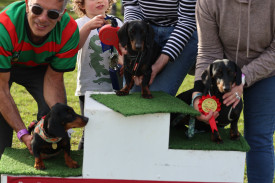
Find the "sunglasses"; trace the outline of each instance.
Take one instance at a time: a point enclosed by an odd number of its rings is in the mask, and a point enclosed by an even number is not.
[[[41,15],[44,10],[40,5],[34,4],[36,5],[29,4],[29,8],[30,7],[33,14],[37,15]],[[55,10],[48,10],[47,12],[47,16],[51,19],[55,20],[56,19],[64,13],[62,12],[61,14],[59,11]]]

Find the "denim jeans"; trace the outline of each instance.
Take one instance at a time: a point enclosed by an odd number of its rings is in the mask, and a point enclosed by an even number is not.
[[[273,137],[275,125],[275,77],[269,77],[271,78],[264,79],[256,83],[250,87],[244,90],[244,124],[245,122],[244,131],[244,136],[251,148],[247,155],[246,159],[247,163],[247,169],[248,183],[272,183],[274,175],[274,154]]]
[[[198,40],[197,35],[197,31],[195,31],[189,41],[184,48],[180,55],[172,62],[168,62],[168,63],[162,71],[157,75],[152,84],[150,87],[150,91],[162,91],[167,93],[173,96],[175,96],[178,90],[189,70],[192,67],[196,60],[197,54],[197,46]],[[170,34],[174,31],[174,27],[161,27],[153,25],[151,26],[153,27],[155,34],[155,41],[162,47],[164,46],[169,38]],[[140,87],[136,86],[135,85],[131,91],[140,91]]]

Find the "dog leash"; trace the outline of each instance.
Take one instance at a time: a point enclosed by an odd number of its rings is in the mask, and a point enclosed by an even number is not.
[[[188,130],[186,136],[187,134],[188,138],[192,138],[194,136],[195,132],[195,117],[191,116],[190,115]],[[193,105],[195,99],[198,97],[201,97],[202,95],[201,93],[197,93],[192,99],[190,106],[193,108],[194,107],[194,103]]]
[[[131,56],[131,63],[132,73],[135,73],[132,75],[136,75],[137,72],[141,62],[141,60],[144,54],[144,52],[138,52],[137,56]],[[132,60],[135,59],[134,63],[132,65]]]

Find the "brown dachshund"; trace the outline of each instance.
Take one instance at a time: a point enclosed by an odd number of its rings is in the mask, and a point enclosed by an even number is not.
[[[203,95],[209,94],[212,96],[216,96],[219,100],[221,104],[221,110],[219,111],[219,115],[215,121],[218,121],[217,126],[220,127],[224,127],[230,124],[230,138],[233,140],[237,140],[240,136],[237,123],[241,113],[242,109],[242,98],[237,106],[233,109],[232,105],[228,106],[224,105],[222,96],[227,92],[231,91],[233,83],[237,85],[241,85],[241,76],[242,74],[240,69],[235,63],[235,62],[224,59],[222,60],[217,60],[210,64],[208,68],[203,72],[202,77],[202,81],[204,85],[204,90]],[[184,124],[188,125],[189,115],[184,117],[179,114],[175,113],[171,115],[171,119],[172,125],[179,124]],[[177,97],[189,104],[191,103],[192,97],[192,93],[194,92],[194,88],[178,95]],[[210,131],[210,126],[201,121],[195,120],[195,129],[202,131]],[[223,143],[218,131],[214,131],[211,135],[212,141],[219,143]]]
[[[119,29],[118,33],[119,41],[122,46],[127,48],[127,53],[124,57],[124,76],[126,81],[126,85],[120,90],[115,93],[120,96],[128,95],[130,90],[134,84],[134,76],[143,76],[141,87],[142,91],[142,97],[150,99],[152,96],[149,90],[149,83],[151,76],[152,70],[151,66],[155,63],[161,52],[161,48],[159,46],[154,40],[154,31],[150,24],[144,21],[138,20],[127,22]]]
[[[35,124],[31,124],[28,130],[33,133],[32,148],[35,159],[34,167],[37,169],[46,169],[42,159],[56,155],[63,150],[64,152],[64,156],[66,165],[70,168],[77,168],[79,164],[70,157],[70,149],[71,151],[70,140],[67,130],[72,128],[83,127],[87,124],[89,118],[76,114],[72,108],[64,104],[57,103],[52,107],[50,112],[38,122]]]

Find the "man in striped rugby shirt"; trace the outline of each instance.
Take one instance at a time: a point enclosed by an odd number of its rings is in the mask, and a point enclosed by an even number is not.
[[[74,70],[78,48],[79,37],[79,33],[76,22],[64,11],[68,0],[26,0],[12,3],[5,8],[0,14],[0,108],[0,158],[6,146],[10,147],[12,143],[13,130],[15,130],[19,139],[24,142],[31,153],[31,141],[32,137],[28,133],[14,101],[10,93],[10,88],[13,82],[23,85],[34,98],[37,102],[38,108],[37,120],[49,112],[51,106],[58,102],[61,103],[66,103],[66,98],[63,77],[64,72]]]
[[[162,52],[160,56],[152,67],[152,74],[150,82],[150,91],[163,91],[174,96],[179,88],[187,73],[194,64],[197,56],[197,39],[195,15],[195,10],[196,0],[156,0],[152,1],[142,0],[123,0],[124,10],[124,20],[125,22],[138,19],[148,21],[153,27],[155,34],[155,40],[162,48]],[[136,80],[136,84],[140,84],[140,78]],[[137,91],[139,87],[134,87],[132,91]]]

